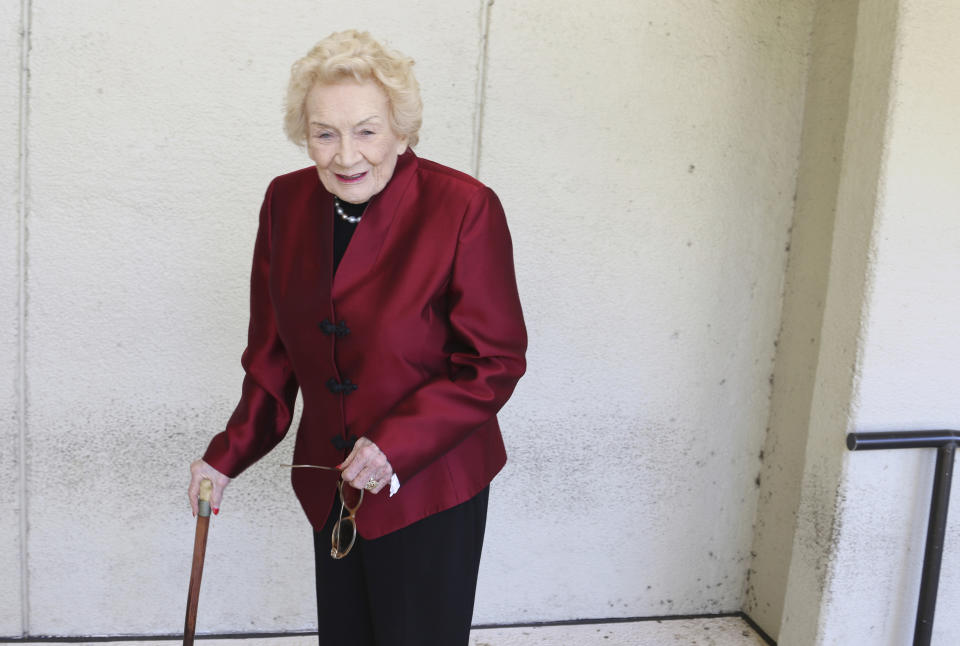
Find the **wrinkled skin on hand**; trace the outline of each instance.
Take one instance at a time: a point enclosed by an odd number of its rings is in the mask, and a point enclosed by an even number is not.
[[[215,513],[219,512],[224,490],[232,479],[221,473],[201,459],[196,459],[190,466],[191,478],[187,493],[191,505],[193,516],[198,514],[198,499],[200,483],[204,478],[209,479],[212,483],[211,506]]]
[[[359,438],[348,456],[340,466],[343,481],[358,489],[364,489],[370,479],[376,480],[378,484],[375,488],[366,491],[377,495],[384,487],[388,488],[393,474],[393,470],[386,456],[375,443],[366,438]]]

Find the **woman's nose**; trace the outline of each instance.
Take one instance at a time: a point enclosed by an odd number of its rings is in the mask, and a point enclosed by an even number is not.
[[[338,160],[341,166],[345,167],[349,167],[355,164],[359,159],[359,153],[353,141],[348,137],[342,137],[338,153]]]

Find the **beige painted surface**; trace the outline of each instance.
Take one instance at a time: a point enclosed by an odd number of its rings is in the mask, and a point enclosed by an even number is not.
[[[955,106],[960,105],[960,70],[952,63],[960,57],[960,6],[953,2],[900,1],[885,157],[870,255],[872,271],[864,329],[853,427],[859,431],[960,428],[960,401],[957,397],[957,367],[960,363],[957,321],[960,316],[960,180],[960,130]],[[853,454],[847,458],[835,559],[824,602],[823,644],[848,644],[857,639],[884,646],[910,642],[913,631],[935,455],[932,450]],[[960,525],[957,520],[956,478],[932,642],[939,645],[960,643]]]
[[[19,285],[20,279],[18,250],[20,193],[19,153],[21,28],[19,3],[0,3],[0,120],[0,635],[18,635],[21,631],[21,568],[20,515],[21,495],[19,471],[20,465],[19,419],[18,415],[19,389],[18,385],[19,365]]]
[[[557,626],[474,629],[470,636],[470,646],[691,646],[762,646],[766,643],[741,619],[732,617],[722,618]],[[202,640],[198,643],[211,646],[316,646],[318,637],[312,635],[270,638]],[[168,646],[175,641],[144,641],[114,642],[114,646]],[[39,646],[45,642],[26,642],[21,646]],[[85,646],[92,646],[96,641]]]
[[[54,0],[33,3],[31,156],[29,397],[31,634],[169,633],[181,626],[194,524],[186,504],[187,467],[229,416],[240,390],[239,358],[245,343],[249,265],[259,203],[272,176],[310,164],[306,156],[284,140],[281,129],[282,99],[290,63],[329,32],[361,23],[419,60],[428,108],[423,151],[464,168],[470,161],[478,30],[477,3],[421,2],[414,8],[379,3],[288,2],[283,4],[216,2],[127,3],[108,1],[78,3]],[[212,528],[201,604],[209,631],[244,631],[309,628],[316,623],[311,534],[290,489],[287,472],[275,465],[288,460],[293,446],[288,442],[236,482]]]
[[[862,328],[861,323],[868,288],[869,246],[876,212],[888,113],[888,91],[896,28],[897,0],[860,4],[847,120],[830,257],[830,275],[826,296],[807,440],[796,531],[793,540],[782,625],[777,641],[786,646],[831,643],[823,631],[823,615],[828,605],[838,602],[824,595],[835,563],[836,528],[844,519],[838,511],[843,464],[849,458],[844,445],[845,434],[852,429],[852,401],[855,391],[855,375],[860,357]]]
[[[32,2],[28,391],[30,634],[164,634],[180,627],[193,527],[184,496],[186,466],[225,421],[238,396],[246,325],[248,264],[260,198],[271,176],[308,164],[280,135],[280,105],[289,64],[319,38],[338,28],[361,24],[416,58],[427,105],[420,154],[471,171],[482,27],[490,27],[479,173],[503,198],[514,234],[520,288],[531,333],[530,370],[502,416],[511,462],[494,486],[475,621],[500,622],[739,610],[749,559],[763,441],[798,160],[813,0],[777,5],[758,0],[734,5],[607,1],[595,4],[534,2],[493,4],[465,0],[390,7],[374,2],[254,4],[170,2],[136,7],[112,0],[84,3]],[[234,483],[212,528],[201,605],[209,631],[310,629],[315,621],[310,534],[279,464],[290,456],[290,440]]]
[[[760,492],[750,570],[745,591],[744,610],[771,635],[779,632],[796,520],[820,346],[827,287],[831,269],[831,245],[844,160],[844,138],[846,130],[859,0],[818,2],[811,45],[811,65],[807,81],[801,156],[784,296],[768,431],[763,450]]]
[[[680,3],[605,1],[589,3],[553,2],[496,3],[492,12],[481,178],[499,191],[509,214],[519,261],[518,278],[530,330],[529,369],[503,419],[511,461],[494,489],[476,620],[501,621],[710,612],[739,609],[748,563],[764,432],[798,155],[812,2]]]
[[[475,620],[496,622],[737,610],[743,600],[773,629],[783,602],[781,644],[899,643],[909,630],[930,463],[923,455],[846,455],[842,435],[852,428],[955,425],[957,226],[957,89],[957,9],[945,1],[881,0],[860,5],[851,67],[847,68],[851,3],[826,3],[814,29],[814,0],[789,3],[499,2],[489,8],[483,1],[340,5],[293,0],[285,3],[144,3],[43,1],[33,4],[30,146],[28,375],[30,624],[20,627],[16,451],[0,451],[0,634],[167,634],[180,628],[193,523],[183,497],[187,464],[223,424],[239,392],[249,257],[260,198],[271,176],[308,164],[280,135],[280,103],[289,63],[331,30],[362,24],[416,58],[427,107],[420,154],[471,171],[482,28],[490,28],[479,173],[503,198],[514,234],[521,291],[531,333],[530,370],[502,418],[512,462],[494,487]],[[234,483],[212,531],[201,607],[212,631],[309,630],[314,622],[311,538],[279,464],[291,454],[289,442]],[[15,448],[17,183],[16,65],[3,66],[0,138],[0,318],[0,442]],[[5,62],[19,58],[19,7],[0,5]],[[946,564],[940,617],[954,615],[960,597],[954,555]],[[950,621],[939,622],[937,638],[947,644],[960,640]],[[891,114],[885,93],[895,59]],[[806,78],[812,29],[814,78]],[[528,635],[550,644],[553,628]]]
[[[782,644],[904,644],[912,639],[934,461],[932,450],[847,454],[842,442],[846,431],[957,428],[960,411],[956,399],[955,367],[960,359],[955,323],[960,307],[956,286],[960,277],[960,208],[960,132],[954,114],[960,80],[954,64],[960,8],[945,2],[892,1],[864,3],[819,2],[795,218],[762,491],[745,609]],[[960,642],[955,617],[960,598],[957,574],[960,530],[950,521],[934,633],[935,645]],[[845,68],[843,51],[853,45],[853,75]],[[803,472],[799,511],[795,508],[797,474]],[[855,10],[856,30],[845,26]],[[793,454],[805,449],[802,461]]]

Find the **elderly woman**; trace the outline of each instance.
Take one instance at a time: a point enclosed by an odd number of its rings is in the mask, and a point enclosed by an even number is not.
[[[305,145],[313,166],[274,178],[268,188],[261,208],[253,261],[248,345],[241,359],[245,372],[240,402],[224,430],[213,438],[202,458],[192,463],[189,496],[195,511],[200,479],[212,479],[215,514],[227,483],[281,442],[290,425],[298,389],[303,395],[303,411],[294,450],[293,488],[314,530],[320,643],[335,645],[467,644],[487,510],[488,485],[507,460],[496,416],[525,370],[526,335],[515,282],[510,235],[497,195],[474,178],[413,154],[421,121],[421,103],[412,60],[387,49],[364,32],[348,31],[330,35],[293,65],[287,96],[285,131],[294,144]]]

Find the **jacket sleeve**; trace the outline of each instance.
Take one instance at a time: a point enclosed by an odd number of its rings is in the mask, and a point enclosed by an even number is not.
[[[225,429],[213,438],[202,458],[219,471],[234,478],[267,453],[283,439],[291,424],[298,383],[278,332],[269,291],[271,240],[271,220],[270,205],[275,182],[268,187],[261,210],[251,273],[250,316],[248,330],[248,344],[240,360],[245,372],[240,400]]]
[[[509,398],[526,367],[525,358],[527,339],[515,278],[511,239],[502,207],[494,192],[484,187],[471,199],[461,224],[447,293],[449,324],[452,336],[447,374],[436,375],[397,404],[367,435],[384,452],[402,484],[430,463],[454,447],[474,430],[492,419]]]

